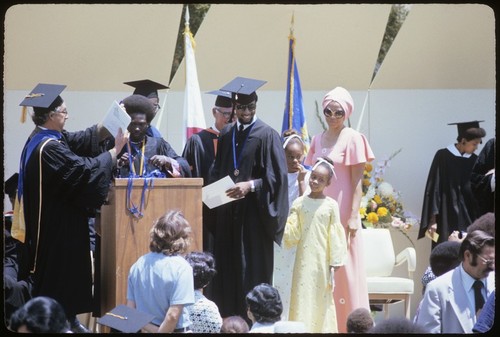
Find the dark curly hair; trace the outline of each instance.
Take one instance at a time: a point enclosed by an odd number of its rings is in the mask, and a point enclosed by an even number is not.
[[[456,267],[460,264],[460,259],[459,252],[461,243],[457,241],[445,241],[440,243],[433,248],[430,255],[430,263],[431,269],[435,276],[439,276]]]
[[[141,114],[145,114],[147,123],[149,124],[155,116],[156,110],[154,105],[151,100],[141,95],[134,94],[125,98],[122,102],[124,105],[126,111],[130,116],[137,113]]]
[[[61,304],[54,299],[49,297],[39,296],[31,299],[13,313],[10,319],[10,323],[9,328],[13,331],[17,332],[20,327],[24,325],[32,333],[63,333],[68,331],[69,329],[65,312]]]
[[[166,255],[177,255],[186,253],[189,247],[191,240],[191,235],[192,231],[188,222],[181,211],[177,210],[172,210],[159,218],[155,221],[151,230],[150,231],[150,250],[153,252],[162,253]]]
[[[273,323],[280,320],[283,309],[282,302],[278,290],[270,285],[265,283],[261,283],[253,288],[246,296],[246,303],[248,308],[258,323]]]
[[[492,236],[495,236],[495,213],[491,212],[490,212],[484,214],[475,220],[472,224],[467,227],[467,233],[471,233],[475,230],[481,230],[487,233]]]
[[[215,264],[215,260],[212,254],[208,252],[198,252],[194,251],[186,255],[185,259],[189,262],[193,270],[194,284],[194,289],[201,289],[208,285],[211,281],[216,273]]]
[[[346,323],[348,333],[365,333],[371,329],[374,325],[373,319],[369,310],[363,307],[354,310],[348,315]]]

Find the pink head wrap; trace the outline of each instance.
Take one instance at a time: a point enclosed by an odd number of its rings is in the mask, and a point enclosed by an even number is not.
[[[342,107],[345,112],[346,119],[350,117],[354,108],[354,103],[352,97],[349,92],[345,89],[341,87],[336,87],[325,95],[322,104],[324,110],[330,102],[335,101],[339,103]]]

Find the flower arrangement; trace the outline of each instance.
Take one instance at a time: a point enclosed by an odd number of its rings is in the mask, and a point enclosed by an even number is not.
[[[370,163],[366,163],[364,173],[362,184],[362,189],[363,193],[361,201],[360,213],[362,221],[365,227],[370,228],[387,228],[399,231],[409,240],[413,247],[415,247],[414,243],[408,234],[409,229],[418,224],[418,220],[410,213],[405,211],[401,199],[400,193],[394,189],[390,183],[384,181],[383,176],[386,168],[390,166],[390,162],[402,149],[397,150],[389,158],[379,162],[375,168]]]

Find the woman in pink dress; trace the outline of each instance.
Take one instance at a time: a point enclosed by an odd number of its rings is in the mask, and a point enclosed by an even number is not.
[[[373,160],[374,156],[370,146],[365,136],[353,129],[344,125],[345,121],[351,116],[354,106],[353,99],[347,90],[341,87],[337,87],[325,95],[322,103],[325,119],[328,125],[327,130],[313,137],[309,151],[305,161],[305,165],[312,165],[318,157],[327,156],[334,161],[336,176],[332,177],[332,182],[325,190],[326,195],[336,200],[340,209],[341,222],[345,229],[348,251],[347,262],[335,274],[335,289],[334,297],[337,316],[338,330],[341,334],[347,332],[346,328],[347,316],[354,310],[362,307],[369,310],[368,292],[361,240],[361,236],[356,235],[357,230],[362,229],[359,211],[362,194],[362,180],[365,163]]]

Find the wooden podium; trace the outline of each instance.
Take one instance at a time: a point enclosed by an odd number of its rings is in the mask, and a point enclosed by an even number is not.
[[[149,232],[155,220],[172,209],[177,209],[181,210],[193,229],[193,239],[190,250],[202,250],[202,178],[154,178],[151,189],[147,189],[144,194],[143,218],[137,218],[131,214],[126,203],[128,179],[116,179],[109,193],[108,204],[101,206],[101,214],[96,224],[97,230],[101,236],[100,273],[100,313],[104,314],[120,304],[126,304],[127,280],[129,270],[132,264],[141,256],[149,252]],[[129,201],[139,208],[143,191],[144,179],[134,177]]]

